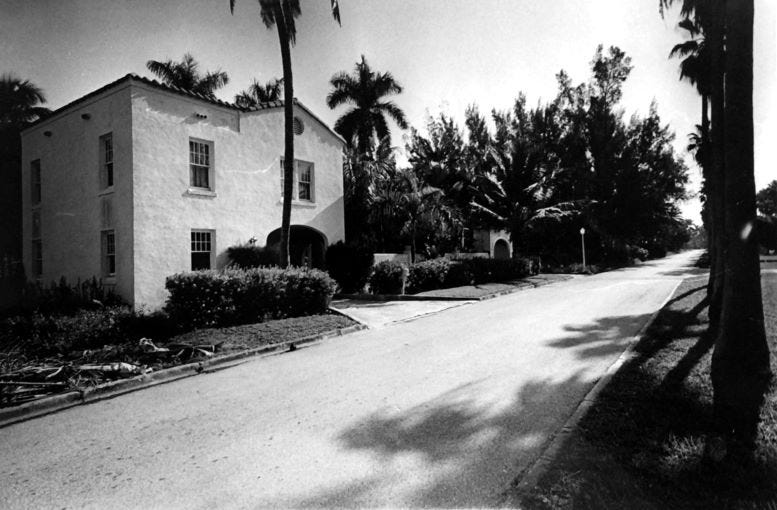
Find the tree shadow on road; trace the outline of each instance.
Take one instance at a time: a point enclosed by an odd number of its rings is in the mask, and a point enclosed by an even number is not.
[[[440,395],[436,398],[400,413],[382,410],[349,425],[339,433],[337,439],[341,446],[350,450],[362,450],[381,460],[379,470],[351,483],[312,494],[294,503],[294,507],[348,507],[353,508],[392,505],[419,507],[497,507],[500,493],[507,488],[514,477],[528,462],[539,455],[550,433],[559,428],[569,415],[554,412],[554,407],[561,405],[572,410],[576,402],[584,396],[593,383],[576,375],[564,381],[537,381],[526,384],[517,391],[512,402],[496,406],[477,399],[487,381],[475,381]],[[413,487],[411,494],[397,494],[394,488],[403,477],[402,463],[418,464],[428,465],[427,480]]]

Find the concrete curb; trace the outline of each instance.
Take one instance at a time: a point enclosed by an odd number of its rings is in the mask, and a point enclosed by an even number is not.
[[[482,301],[528,289],[540,287],[555,283],[572,279],[572,276],[564,275],[564,277],[554,280],[547,280],[536,282],[522,282],[512,288],[499,291],[475,297],[432,296],[424,295],[388,294],[342,294],[334,295],[335,299],[348,299],[358,301],[461,301]]]
[[[69,408],[115,397],[123,394],[205,373],[210,373],[242,363],[248,358],[276,353],[280,351],[294,351],[300,346],[308,346],[326,339],[345,335],[368,328],[362,324],[354,325],[294,340],[212,357],[203,361],[176,366],[127,379],[118,380],[82,390],[66,392],[13,407],[0,409],[0,428],[31,419],[54,413]]]
[[[651,316],[635,336],[631,338],[626,349],[614,363],[610,365],[603,375],[578,405],[570,417],[565,421],[564,425],[549,438],[542,452],[535,461],[522,472],[514,483],[504,492],[502,497],[507,507],[513,507],[518,501],[511,501],[513,495],[526,492],[537,484],[539,480],[548,470],[564,444],[572,434],[582,419],[592,407],[601,392],[607,385],[618,370],[627,362],[635,357],[635,348],[659,314],[670,301],[684,280],[680,280],[675,286],[661,305]]]

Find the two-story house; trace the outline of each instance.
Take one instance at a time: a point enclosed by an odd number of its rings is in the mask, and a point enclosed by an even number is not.
[[[66,105],[22,132],[23,158],[23,258],[28,278],[47,282],[64,277],[70,282],[98,277],[132,305],[159,308],[166,300],[165,277],[179,272],[224,266],[226,248],[255,238],[259,245],[278,243],[282,205],[282,165],[284,146],[283,102],[278,101],[247,110],[134,75],[128,75]],[[342,152],[344,141],[304,106],[294,100],[295,166],[292,214],[292,263],[322,265],[326,245],[344,239]]]

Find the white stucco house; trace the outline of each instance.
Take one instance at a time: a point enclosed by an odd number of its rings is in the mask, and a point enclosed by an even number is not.
[[[278,242],[282,207],[283,103],[279,101],[248,109],[197,95],[135,75],[128,75],[66,105],[22,133],[23,157],[23,258],[28,277],[46,283],[64,276],[70,283],[96,276],[132,305],[154,309],[163,305],[167,295],[164,286],[166,276],[194,269],[222,267],[226,262],[225,249],[254,238],[259,246]],[[304,106],[295,100],[295,169],[292,214],[292,263],[322,265],[326,245],[344,239],[342,152],[344,141]]]

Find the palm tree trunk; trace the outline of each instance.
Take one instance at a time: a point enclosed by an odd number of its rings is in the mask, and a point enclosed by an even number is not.
[[[723,262],[727,276],[724,286],[720,325],[712,360],[712,377],[716,420],[725,438],[748,447],[754,446],[761,407],[770,376],[769,352],[765,335],[760,280],[760,263],[755,235],[748,235],[755,227],[756,210],[755,205],[752,81],[753,77],[753,0],[728,0],[726,4],[725,121],[726,125],[725,154],[726,179],[724,189],[725,211],[726,250]]]
[[[275,8],[275,19],[278,30],[282,60],[284,87],[284,138],[285,142],[284,161],[284,181],[280,246],[280,267],[288,267],[290,263],[289,247],[290,243],[290,228],[294,165],[293,110],[293,83],[289,36],[280,1]]]
[[[725,133],[724,110],[724,65],[725,59],[723,42],[724,34],[724,0],[714,0],[710,5],[710,19],[706,28],[710,52],[709,72],[711,123],[709,136],[710,142],[707,157],[709,164],[708,179],[712,246],[710,257],[710,276],[712,280],[709,304],[710,332],[714,338],[717,334],[722,304],[722,295],[725,282],[725,272],[722,267],[725,252],[724,207],[723,193],[725,181],[725,154],[724,147]]]

